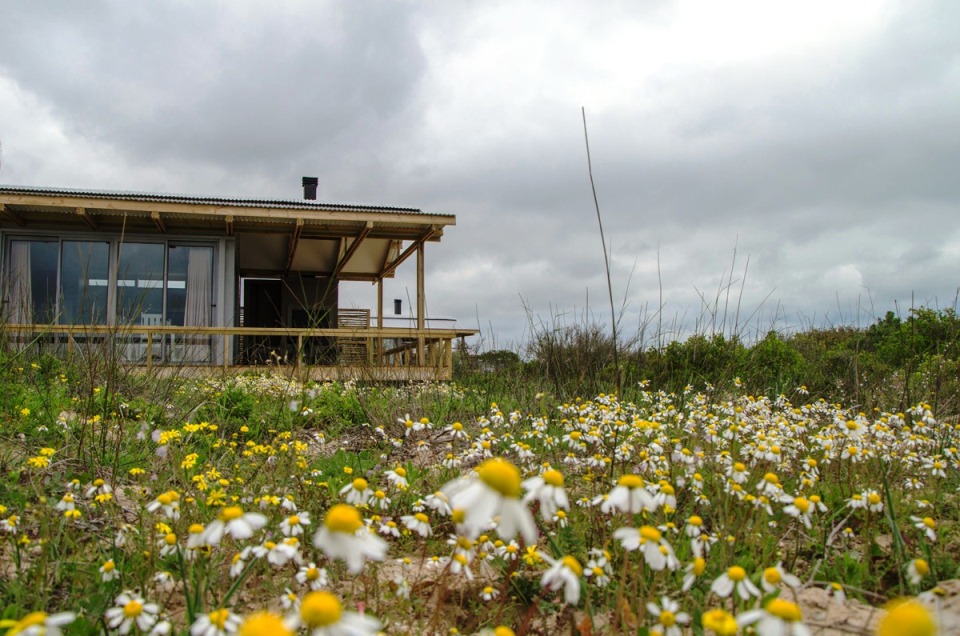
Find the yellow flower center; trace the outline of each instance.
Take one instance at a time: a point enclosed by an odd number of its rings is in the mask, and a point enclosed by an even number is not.
[[[569,556],[563,556],[562,561],[563,565],[569,569],[578,576],[578,577],[582,575],[582,568],[580,564],[575,557]]]
[[[465,510],[458,508],[452,510],[451,514],[451,518],[454,523],[458,524],[463,522],[465,518]]]
[[[734,636],[738,630],[738,625],[735,618],[729,613],[721,609],[715,609],[705,612],[702,616],[702,624],[705,629],[711,630],[719,636]]]
[[[930,517],[925,517],[922,521],[923,523],[927,528],[934,529],[936,528],[936,522]]]
[[[293,525],[298,525],[300,524],[300,520],[299,516],[295,515],[294,515],[288,518],[288,525],[295,526]]]
[[[803,497],[796,497],[793,502],[793,505],[802,513],[806,514],[810,507],[810,502]]]
[[[768,583],[772,585],[776,585],[780,583],[782,578],[779,570],[775,567],[769,567],[764,570],[763,575],[764,580]]]
[[[189,526],[188,531],[191,534],[198,534],[204,532],[204,526],[200,524],[194,523]]]
[[[237,519],[243,516],[243,510],[238,506],[231,506],[225,508],[221,511],[219,516],[222,521],[227,522]]]
[[[515,636],[515,632],[511,628],[504,626],[497,626],[493,632],[494,636]]]
[[[501,495],[508,498],[519,498],[521,493],[521,478],[519,470],[509,461],[501,459],[490,459],[483,463],[478,470],[478,475],[482,482]]]
[[[914,562],[914,567],[918,574],[922,576],[928,575],[930,571],[928,562],[924,559],[916,559]]]
[[[352,481],[352,486],[354,490],[361,492],[365,491],[368,487],[368,483],[366,479],[362,478],[357,478]]]
[[[342,612],[342,606],[338,599],[332,593],[321,591],[315,591],[307,594],[302,601],[300,612],[301,617],[308,628],[317,628],[336,624],[340,619]]]
[[[396,475],[400,477],[404,477],[405,478],[407,474],[406,470],[403,467],[397,466],[394,471]]]
[[[657,542],[661,540],[662,536],[661,532],[656,528],[648,525],[645,525],[640,528],[639,533],[641,537],[644,541]]]
[[[130,618],[134,618],[139,617],[143,610],[143,604],[139,601],[135,600],[131,600],[124,605],[123,612],[125,617]]]
[[[706,562],[704,558],[700,557],[695,557],[693,563],[693,567],[692,571],[694,575],[698,576],[702,575],[705,570]]]
[[[254,614],[247,618],[239,630],[238,636],[292,636],[292,632],[285,624],[282,618],[270,612],[263,611]]]
[[[103,572],[108,573],[114,571],[116,566],[113,560],[107,560],[103,565]]]
[[[747,575],[745,569],[739,566],[733,566],[728,569],[727,574],[730,579],[737,582],[741,581],[745,579]]]
[[[320,576],[320,572],[318,568],[314,567],[307,568],[305,575],[307,580],[312,581],[317,580]]]
[[[779,598],[775,598],[768,603],[765,608],[767,612],[787,622],[800,622],[802,618],[800,607],[795,603],[785,599]]]
[[[428,523],[429,519],[427,515],[423,513],[419,512],[414,515],[415,519],[420,522],[424,523]]]
[[[744,472],[746,471],[746,467],[744,463],[740,462],[736,462],[733,466],[734,471],[739,472]]]
[[[674,626],[676,623],[676,618],[674,613],[668,610],[662,610],[659,617],[659,621],[661,625],[668,628]]]
[[[643,485],[643,479],[637,475],[632,474],[628,474],[620,477],[617,485],[632,489],[641,488]]]
[[[696,515],[692,515],[688,520],[688,524],[693,525],[691,526],[699,527],[703,525],[703,521],[701,517]]]
[[[167,533],[164,538],[164,543],[169,546],[175,545],[177,542],[177,537],[175,533]]]
[[[332,531],[353,534],[363,526],[362,518],[359,511],[355,508],[347,504],[336,504],[329,509],[325,518],[324,523],[327,528]]]
[[[225,627],[226,622],[229,617],[229,610],[221,608],[213,611],[208,614],[208,620],[222,631]]]
[[[551,469],[544,472],[542,476],[543,479],[546,484],[555,487],[563,487],[564,483],[563,475],[558,470]]]
[[[767,483],[774,484],[779,484],[779,479],[777,475],[773,473],[766,473],[763,478]]]
[[[876,636],[932,636],[937,633],[937,627],[929,611],[921,604],[912,600],[893,601],[889,608],[887,614],[881,620],[877,627]]]

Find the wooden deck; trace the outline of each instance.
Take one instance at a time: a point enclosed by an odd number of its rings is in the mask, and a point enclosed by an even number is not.
[[[322,380],[422,381],[451,379],[454,341],[476,334],[475,330],[346,327],[327,329],[220,327],[65,325],[38,325],[6,324],[0,330],[7,347],[20,350],[32,349],[69,357],[94,350],[107,353],[123,364],[156,371],[161,374],[187,374],[238,373],[250,370],[282,367],[301,377]]]

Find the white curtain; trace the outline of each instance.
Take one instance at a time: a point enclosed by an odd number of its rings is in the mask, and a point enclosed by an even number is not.
[[[189,248],[186,287],[184,326],[208,327],[211,325],[211,307],[213,290],[212,279],[212,263],[213,249],[200,247],[202,248]],[[188,336],[183,362],[211,362],[210,338],[206,336]]]
[[[9,268],[8,285],[6,302],[7,310],[7,320],[14,324],[32,324],[33,320],[32,313],[33,306],[30,243],[25,241],[14,241],[10,243]]]

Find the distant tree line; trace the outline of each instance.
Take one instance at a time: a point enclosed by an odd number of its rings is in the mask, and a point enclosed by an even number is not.
[[[621,376],[625,392],[642,381],[652,388],[682,394],[687,391],[729,391],[739,382],[739,389],[757,395],[787,395],[791,400],[824,399],[866,409],[902,410],[921,401],[930,403],[940,413],[960,413],[960,319],[954,309],[935,310],[923,307],[911,310],[905,319],[890,312],[864,329],[847,326],[813,329],[785,335],[772,331],[751,345],[734,336],[698,334],[657,348],[620,344]],[[496,350],[473,355],[462,352],[457,356],[456,375],[462,382],[523,382],[525,386],[566,396],[610,392],[615,385],[610,332],[596,324],[573,324],[538,331],[525,351]]]

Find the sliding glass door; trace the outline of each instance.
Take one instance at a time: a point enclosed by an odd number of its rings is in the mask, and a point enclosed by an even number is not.
[[[214,249],[212,245],[186,244],[170,241],[73,240],[52,238],[13,238],[7,240],[2,293],[4,321],[11,324],[128,325],[135,327],[156,327],[166,325],[208,328],[214,324]],[[155,334],[148,338],[141,334],[130,334],[126,358],[133,360],[144,360],[148,348],[153,359],[175,359],[187,362],[208,362],[212,360],[210,336],[200,333],[195,336],[171,338]]]

